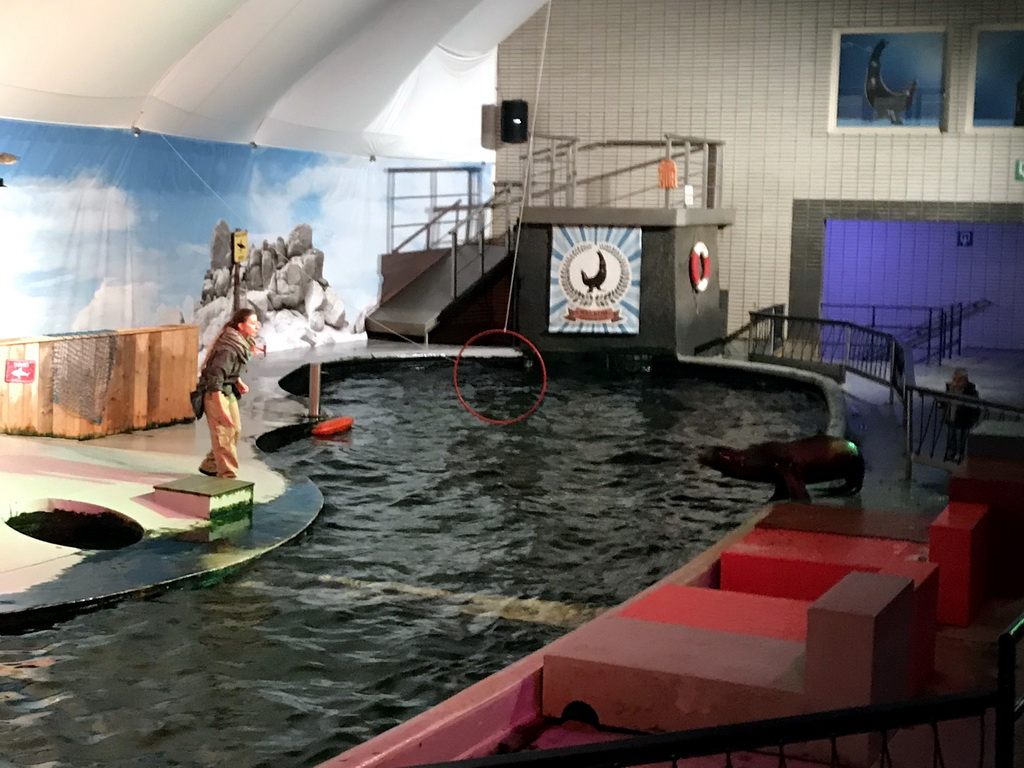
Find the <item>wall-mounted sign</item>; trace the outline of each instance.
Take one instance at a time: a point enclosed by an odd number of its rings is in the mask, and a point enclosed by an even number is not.
[[[973,231],[968,231],[958,230],[957,235],[957,247],[973,247]]]
[[[30,383],[35,381],[36,371],[36,361],[30,360],[7,360],[5,370],[5,383]]]
[[[639,334],[641,246],[641,228],[571,227],[562,226],[553,228],[549,289],[549,331],[559,333],[616,334]]]
[[[1024,160],[1019,159],[1015,161],[1015,180],[1018,181],[1024,182]]]

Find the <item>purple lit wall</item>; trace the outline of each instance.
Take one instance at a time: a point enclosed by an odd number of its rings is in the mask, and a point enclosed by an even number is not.
[[[850,316],[852,310],[829,309],[827,305],[938,306],[961,302],[968,304],[986,298],[992,305],[964,321],[963,349],[1024,349],[1024,224],[1003,225],[962,222],[918,222],[827,220],[822,293],[823,316],[865,322]]]

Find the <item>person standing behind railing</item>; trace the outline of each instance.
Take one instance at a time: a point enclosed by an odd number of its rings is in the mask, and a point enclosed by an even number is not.
[[[964,457],[968,433],[980,418],[980,408],[956,402],[948,401],[942,404],[946,412],[944,420],[947,426],[947,436],[944,460],[959,463]],[[945,389],[947,393],[970,398],[979,399],[979,393],[975,384],[969,380],[966,368],[959,367],[954,370],[950,381],[946,383]]]

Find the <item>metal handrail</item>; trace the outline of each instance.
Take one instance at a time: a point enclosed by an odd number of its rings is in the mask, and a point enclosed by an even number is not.
[[[912,472],[912,461],[939,467],[950,467],[963,462],[968,431],[974,425],[958,427],[948,416],[953,407],[971,408],[976,412],[977,421],[996,422],[1024,422],[1024,408],[994,401],[916,386],[907,386],[903,406],[903,419],[906,438],[906,457],[905,477],[909,480]],[[941,444],[943,452],[941,460],[936,457]]]
[[[724,145],[722,141],[665,132],[659,140],[629,139],[614,139],[584,143],[577,137],[537,132],[531,135],[534,140],[551,142],[549,147],[531,147],[531,155],[521,155],[519,159],[548,164],[546,184],[525,190],[526,199],[532,204],[534,199],[545,197],[553,204],[556,196],[565,195],[565,206],[575,206],[575,193],[580,186],[627,175],[667,160],[684,159],[684,166],[680,183],[684,189],[694,189],[696,185],[690,184],[690,156],[703,153],[706,158],[700,169],[700,187],[704,208],[717,208],[721,195],[720,152]],[[578,174],[577,163],[580,154],[597,150],[616,148],[634,148],[665,149],[657,158],[611,171],[606,171],[581,179]],[[602,202],[609,203],[633,197],[651,191],[655,188],[632,189]],[[666,188],[663,207],[671,207],[670,190]],[[681,205],[689,207],[691,202],[685,196]]]
[[[748,358],[761,361],[793,360],[815,365],[829,365],[845,373],[852,372],[889,388],[890,402],[897,398],[902,402],[902,424],[904,435],[905,479],[911,479],[914,462],[949,468],[962,462],[966,430],[947,423],[941,416],[942,407],[959,404],[978,409],[983,419],[998,421],[1024,421],[1024,408],[979,398],[970,398],[917,386],[914,375],[914,361],[905,343],[888,333],[844,321],[784,315],[782,304],[750,313],[750,333],[748,337]],[[942,460],[935,460],[936,449],[942,437],[947,440]]]
[[[393,249],[392,253],[399,253],[405,245],[407,245],[422,234],[428,231],[446,215],[457,209],[461,206],[461,198],[453,204],[444,208],[439,210],[429,221],[424,224],[405,240]]]

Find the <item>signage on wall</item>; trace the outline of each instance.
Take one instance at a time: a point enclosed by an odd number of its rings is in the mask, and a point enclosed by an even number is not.
[[[1024,160],[1018,159],[1015,163],[1015,180],[1018,181],[1024,182]]]
[[[959,230],[957,233],[957,247],[973,247],[973,231],[965,231]]]
[[[553,229],[549,284],[549,332],[589,334],[639,334],[641,245],[641,228],[633,228],[560,226]]]
[[[36,361],[30,360],[7,360],[5,370],[5,383],[31,383],[35,381],[36,371]]]

